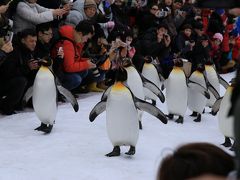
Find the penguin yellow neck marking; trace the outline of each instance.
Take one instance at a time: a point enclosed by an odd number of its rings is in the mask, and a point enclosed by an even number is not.
[[[195,71],[195,75],[198,76],[203,76],[203,73],[199,71]]]
[[[213,70],[213,67],[210,65],[205,65],[205,69],[211,71],[209,70]]]
[[[125,89],[125,87],[122,82],[117,82],[113,85],[112,89],[113,91],[117,91]]]
[[[41,66],[40,69],[42,71],[48,71],[49,70],[48,67],[45,66]]]
[[[150,63],[145,63],[144,66],[149,67],[154,66]]]
[[[180,71],[182,72],[182,68],[180,67],[174,66],[173,70],[177,72],[181,72]]]

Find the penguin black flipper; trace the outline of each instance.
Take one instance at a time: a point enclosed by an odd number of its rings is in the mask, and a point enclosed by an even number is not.
[[[159,98],[162,103],[166,102],[165,101],[165,97],[161,90],[153,83],[147,79],[143,76],[141,75],[142,80],[143,84],[144,87],[148,89],[152,92]]]
[[[220,96],[217,90],[209,83],[208,82],[208,87],[209,91],[213,94],[216,99],[219,99],[220,97]]]
[[[104,111],[106,110],[106,97],[105,99],[96,104],[92,110],[91,111],[89,115],[89,119],[92,123],[94,121],[96,117]]]
[[[213,105],[212,108],[212,114],[215,115],[216,115],[220,108],[221,102],[223,98],[222,96],[221,98],[217,99]]]
[[[206,70],[204,70],[203,73],[207,88],[207,90],[208,88],[217,100],[218,98],[219,100],[220,96],[217,90],[212,86],[207,77]]]
[[[161,73],[158,66],[156,64],[152,63],[152,64],[155,68],[157,70],[160,81],[162,82],[166,80]]]
[[[24,107],[32,96],[33,94],[33,86],[29,87],[24,96],[22,102],[22,104]]]
[[[105,99],[107,99],[108,96],[111,90],[112,86],[109,86],[103,93],[101,99],[101,101]]]
[[[68,90],[62,86],[61,85],[59,82],[56,86],[58,91],[66,98],[68,102],[70,102],[75,112],[78,112],[79,108],[79,107],[78,103],[76,99],[69,90]]]
[[[194,90],[195,91],[197,91],[204,95],[207,99],[210,99],[210,95],[206,88],[199,84],[195,82],[189,80],[188,85],[188,87]]]
[[[218,74],[219,83],[226,89],[229,87],[229,83]]]
[[[165,124],[167,124],[167,120],[168,122],[166,115],[159,109],[155,106],[152,105],[152,104],[142,100],[134,96],[133,99],[134,97],[135,106],[139,109],[147,112],[152,115],[156,117],[160,120]]]
[[[186,78],[189,78],[191,74],[192,63],[185,59],[182,59],[184,65],[185,63],[185,66],[183,66],[183,71],[185,75]]]

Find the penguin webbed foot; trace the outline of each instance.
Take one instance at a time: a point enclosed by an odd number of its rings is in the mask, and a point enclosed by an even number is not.
[[[139,129],[142,130],[143,128],[142,127],[142,123],[143,122],[139,121]]]
[[[212,110],[210,114],[214,116],[218,113],[216,112],[215,112]]]
[[[120,146],[115,146],[113,149],[113,151],[105,155],[105,156],[109,157],[120,156]]]
[[[198,113],[194,111],[193,112],[190,116],[195,117],[197,117]]]
[[[174,115],[173,114],[169,114],[166,116],[170,119],[173,119],[174,117]]]
[[[231,147],[232,145],[231,141],[229,137],[225,137],[225,142],[220,145],[223,145],[225,147]]]
[[[183,117],[182,116],[178,116],[180,117],[174,122],[179,123],[183,124]]]
[[[43,123],[41,123],[41,125],[33,130],[41,131],[47,134],[50,133],[53,127],[54,126],[49,124],[49,125]]]
[[[201,114],[198,114],[196,119],[194,119],[194,122],[201,122]]]
[[[130,147],[129,151],[124,154],[128,155],[134,155],[135,153],[135,147],[134,146],[130,146]]]

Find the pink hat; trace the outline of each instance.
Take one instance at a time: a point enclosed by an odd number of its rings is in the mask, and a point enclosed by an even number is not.
[[[215,33],[213,37],[213,39],[219,39],[222,43],[223,39],[223,35],[220,33]]]

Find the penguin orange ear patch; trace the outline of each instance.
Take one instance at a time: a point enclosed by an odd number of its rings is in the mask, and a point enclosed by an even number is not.
[[[118,83],[115,84],[112,88],[112,90],[117,91],[122,90],[126,88],[123,84],[118,82]]]

